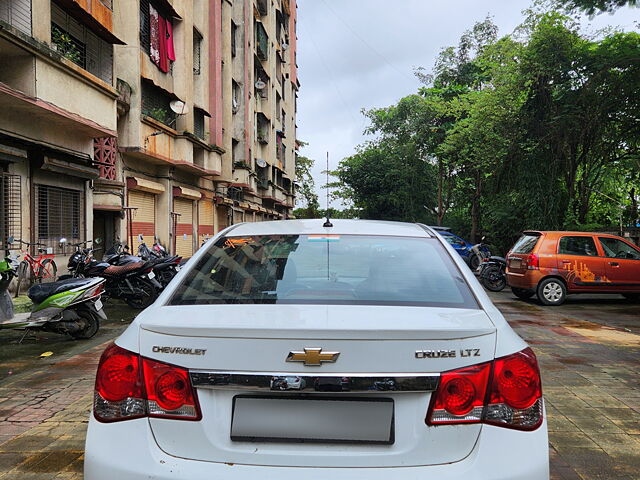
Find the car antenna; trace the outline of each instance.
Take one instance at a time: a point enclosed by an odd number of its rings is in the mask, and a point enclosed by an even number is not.
[[[334,227],[330,220],[329,215],[330,211],[329,210],[330,206],[329,183],[329,152],[327,152],[326,167],[326,180],[327,184],[326,187],[327,190],[326,195],[327,204],[326,213],[326,220],[322,227],[329,228]]]

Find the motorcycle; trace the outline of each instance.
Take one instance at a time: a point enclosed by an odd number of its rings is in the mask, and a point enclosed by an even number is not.
[[[156,241],[151,249],[140,239],[141,242],[138,249],[138,255],[141,259],[155,262],[153,269],[157,279],[161,283],[162,288],[166,287],[181,268],[182,257],[178,256],[169,256],[163,246]]]
[[[76,339],[88,339],[92,337],[99,331],[100,319],[107,320],[101,299],[104,289],[105,279],[99,277],[93,278],[71,279],[49,283],[33,285],[27,292],[34,305],[30,313],[14,313],[12,299],[8,292],[8,288],[13,278],[17,275],[16,270],[18,263],[16,259],[10,257],[7,250],[4,260],[0,264],[0,329],[14,329],[25,330],[25,334],[20,341],[21,342],[30,331],[43,331],[69,335]],[[9,237],[7,244],[13,243],[13,238]]]
[[[501,291],[507,286],[506,272],[507,262],[505,258],[497,256],[491,256],[482,262],[478,268],[477,274],[482,285],[489,290],[495,292]]]
[[[158,292],[162,289],[162,285],[156,280],[153,270],[154,262],[144,261],[134,256],[118,254],[107,256],[108,261],[98,261],[93,258],[93,250],[89,248],[79,248],[83,245],[74,245],[78,249],[69,259],[68,268],[73,278],[90,277],[105,277],[105,297],[121,299],[133,308],[143,309],[152,304],[157,297]],[[121,260],[124,264],[116,264]]]

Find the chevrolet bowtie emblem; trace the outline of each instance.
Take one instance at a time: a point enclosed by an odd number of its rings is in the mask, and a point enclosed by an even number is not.
[[[304,351],[290,351],[286,360],[288,362],[304,362],[305,366],[320,366],[324,362],[328,362],[335,363],[341,353],[337,352],[323,352],[321,348],[304,348]]]

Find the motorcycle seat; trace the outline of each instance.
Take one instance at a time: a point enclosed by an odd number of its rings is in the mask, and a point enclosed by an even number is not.
[[[32,301],[36,305],[41,303],[49,297],[53,295],[67,291],[75,288],[84,286],[95,282],[96,278],[74,278],[70,279],[48,283],[37,284],[31,287],[28,291],[28,296]]]
[[[137,270],[141,269],[145,264],[145,262],[137,262],[135,263],[129,263],[125,265],[112,265],[104,270],[104,274],[112,276],[116,276],[121,275]]]
[[[505,264],[506,266],[507,262],[506,259],[502,257],[496,256],[492,256],[488,258],[490,259],[488,260],[493,261],[499,263]]]

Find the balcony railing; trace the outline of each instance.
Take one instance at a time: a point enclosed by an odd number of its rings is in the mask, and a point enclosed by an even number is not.
[[[17,29],[29,35],[32,35],[32,22],[31,15],[32,9],[31,0],[0,0],[0,20],[5,22],[11,25]]]

